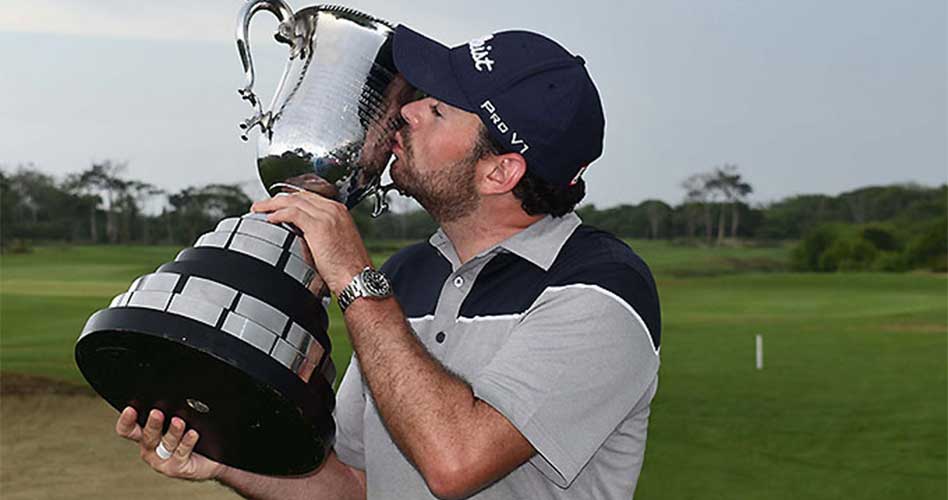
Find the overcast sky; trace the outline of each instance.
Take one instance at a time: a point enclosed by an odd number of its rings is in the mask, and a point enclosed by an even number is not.
[[[946,182],[948,129],[946,1],[709,0],[477,2],[354,0],[347,5],[414,28],[452,45],[497,30],[518,28],[543,32],[585,58],[604,100],[607,123],[605,155],[588,170],[589,200],[601,207],[658,198],[675,204],[683,198],[680,182],[690,174],[733,162],[754,187],[753,201],[766,202],[799,193],[836,193],[871,184],[914,182],[932,185]],[[241,0],[165,0],[158,2],[119,0],[0,0],[0,165],[7,169],[30,162],[43,170],[60,175],[85,169],[95,160],[128,161],[127,175],[173,190],[212,182],[242,182],[257,187],[254,146],[240,142],[236,124],[251,112],[235,92],[244,80],[232,36]],[[253,46],[266,103],[287,53],[271,39],[277,21],[263,12],[254,19]],[[291,0],[294,9],[310,5]]]

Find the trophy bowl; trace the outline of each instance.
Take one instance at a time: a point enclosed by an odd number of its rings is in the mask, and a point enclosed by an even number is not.
[[[333,417],[335,368],[332,361],[326,308],[329,300],[321,279],[307,262],[308,250],[300,232],[291,226],[270,224],[261,213],[225,219],[168,263],[137,279],[106,308],[90,316],[74,348],[77,365],[91,386],[118,411],[132,405],[142,426],[153,407],[165,412],[165,430],[176,415],[201,434],[195,451],[229,466],[268,475],[300,475],[316,469],[330,452],[335,432]],[[248,83],[238,93],[254,107],[255,114],[240,124],[245,133],[259,126],[257,168],[265,187],[271,195],[297,190],[311,191],[353,207],[372,193],[376,198],[375,214],[383,212],[386,189],[379,180],[390,159],[393,136],[402,123],[399,112],[415,91],[397,74],[391,52],[392,26],[386,22],[344,7],[316,6],[294,12],[281,0],[249,0],[240,11],[237,27],[237,46]],[[280,22],[275,38],[290,47],[290,56],[269,110],[264,110],[253,91],[254,73],[248,36],[251,17],[258,11],[272,12]]]

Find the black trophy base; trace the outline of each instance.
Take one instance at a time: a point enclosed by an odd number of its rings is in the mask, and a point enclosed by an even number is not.
[[[334,404],[332,389],[317,373],[306,383],[264,353],[240,340],[191,319],[142,308],[122,308],[98,311],[89,321],[76,347],[77,364],[94,389],[118,411],[130,405],[137,410],[139,424],[143,426],[150,410],[155,407],[165,413],[165,432],[172,416],[178,416],[201,435],[195,451],[214,460],[239,469],[270,475],[301,475],[316,469],[327,456],[335,429],[331,414]]]

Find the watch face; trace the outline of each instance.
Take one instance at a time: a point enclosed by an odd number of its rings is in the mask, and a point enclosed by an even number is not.
[[[362,275],[362,281],[365,288],[369,295],[379,297],[386,297],[392,294],[391,286],[385,275],[377,271],[371,270],[367,270]]]

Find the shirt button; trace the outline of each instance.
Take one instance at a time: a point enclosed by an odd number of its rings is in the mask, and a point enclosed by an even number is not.
[[[461,276],[457,276],[454,280],[454,285],[459,288],[463,286],[464,282],[464,280]]]
[[[435,339],[439,344],[444,342],[446,336],[444,332],[443,331],[437,333]]]

